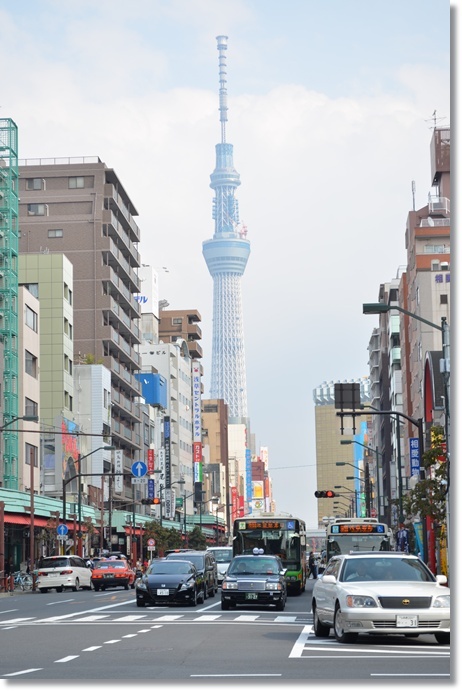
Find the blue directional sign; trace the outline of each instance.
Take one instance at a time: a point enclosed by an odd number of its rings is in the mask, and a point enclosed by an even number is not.
[[[155,496],[155,490],[154,479],[148,479],[148,499],[153,499]]]
[[[68,534],[68,529],[67,525],[63,524],[60,524],[57,528],[57,534],[61,536],[64,536]]]
[[[133,463],[131,467],[131,471],[134,477],[144,477],[147,473],[147,465],[142,461],[137,461]]]

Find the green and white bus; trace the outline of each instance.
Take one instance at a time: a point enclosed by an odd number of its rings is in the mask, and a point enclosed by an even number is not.
[[[249,515],[235,519],[233,525],[233,556],[244,554],[252,554],[255,547],[263,549],[266,554],[272,554],[280,557],[284,566],[287,570],[285,575],[288,591],[299,594],[305,590],[306,580],[306,526],[303,520],[287,515],[262,514],[257,516]]]

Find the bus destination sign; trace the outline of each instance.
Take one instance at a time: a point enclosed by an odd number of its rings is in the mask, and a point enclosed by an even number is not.
[[[277,529],[281,529],[285,527],[281,521],[263,520],[252,520],[250,521],[246,521],[239,524],[239,529],[248,529],[252,530],[259,529],[270,529],[268,530]]]
[[[384,525],[380,524],[340,524],[338,525],[333,525],[331,530],[332,534],[369,534],[373,533],[378,534],[384,534],[385,530]]]

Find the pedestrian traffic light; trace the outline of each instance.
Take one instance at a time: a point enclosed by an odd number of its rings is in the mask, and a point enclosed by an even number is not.
[[[314,493],[316,498],[334,498],[336,495],[336,493],[330,490],[326,490],[328,491],[315,491],[315,493]]]
[[[155,505],[160,504],[160,499],[158,498],[150,498],[148,499],[143,499],[141,500],[141,504],[146,505]]]

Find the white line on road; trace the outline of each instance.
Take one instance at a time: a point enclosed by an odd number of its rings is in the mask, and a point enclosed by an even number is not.
[[[142,619],[146,617],[146,615],[129,615],[119,618],[113,619],[114,622],[135,621]],[[110,615],[106,615],[104,616],[108,616]]]
[[[104,642],[104,644],[113,644],[121,641],[121,639],[112,639],[114,640],[109,640]]]
[[[92,646],[88,648],[82,650],[82,652],[93,652],[93,651],[101,648],[103,646],[99,645],[97,646]]]
[[[98,621],[104,619],[105,619],[111,615],[107,614],[103,614],[101,615],[93,615],[76,619],[74,620],[77,622],[94,621]]]
[[[184,617],[184,615],[163,615],[165,616],[157,617],[156,618],[155,622],[156,621],[175,621]]]
[[[135,634],[128,634],[121,637],[123,638],[130,638],[135,637],[139,634],[133,633]]]
[[[28,669],[12,673],[2,675],[2,676],[7,677],[11,677],[23,674],[31,673],[33,672],[40,671],[44,668],[30,668],[32,669]]]
[[[237,616],[234,621],[254,621],[258,619],[260,615],[239,615],[241,616]]]
[[[220,618],[221,618],[222,615],[220,614],[216,614],[214,615],[203,615],[198,617],[193,621],[214,621]]]
[[[71,656],[71,655],[58,660],[53,661],[56,663],[64,663],[75,659],[79,657],[79,655],[75,655]]]

